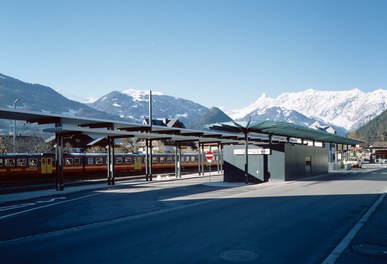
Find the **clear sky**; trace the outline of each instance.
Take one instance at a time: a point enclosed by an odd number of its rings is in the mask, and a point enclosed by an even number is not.
[[[381,88],[387,89],[387,0],[381,0],[214,0],[137,0],[64,0],[0,0],[0,73],[28,82],[44,84],[58,90],[83,97],[100,97],[114,90],[121,91],[129,88],[159,91],[164,94],[189,99],[208,107],[220,106],[226,109],[242,108],[252,103],[263,93],[273,97],[283,92],[301,91],[310,88],[322,90],[341,90],[358,88],[366,92]]]

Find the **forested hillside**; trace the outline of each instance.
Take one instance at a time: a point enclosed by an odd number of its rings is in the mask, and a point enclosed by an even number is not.
[[[380,141],[387,141],[387,110],[369,122],[365,125],[359,128],[356,132],[357,137],[365,140],[369,143],[372,144],[373,142]]]

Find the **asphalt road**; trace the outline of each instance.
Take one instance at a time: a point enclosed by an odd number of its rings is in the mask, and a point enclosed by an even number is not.
[[[207,177],[180,181],[157,182],[142,184],[121,185],[113,188],[73,193],[40,199],[34,199],[0,204],[0,258],[3,263],[272,263],[323,263],[358,222],[387,189],[387,170],[361,169],[344,174],[332,174],[303,181],[254,185],[230,185],[218,183],[220,177],[213,177],[210,184]],[[357,256],[347,250],[339,256],[338,263],[350,263]],[[364,258],[362,263],[385,263],[386,258]]]

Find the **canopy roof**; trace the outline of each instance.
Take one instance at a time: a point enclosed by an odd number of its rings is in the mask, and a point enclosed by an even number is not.
[[[317,130],[297,125],[291,123],[272,121],[259,121],[251,122],[243,121],[237,122],[231,121],[233,122],[228,122],[211,125],[209,128],[213,130],[217,130],[238,133],[256,133],[279,136],[304,139],[325,142],[350,145],[354,145],[363,143],[363,141],[342,136],[336,134],[332,134],[321,130]]]
[[[141,124],[137,124],[121,121],[117,121],[86,118],[80,118],[67,116],[5,108],[0,108],[0,119],[21,120],[31,123],[44,124],[55,124],[55,127],[43,129],[47,132],[58,133],[81,133],[90,135],[120,137],[134,137],[152,139],[171,139],[179,141],[197,141],[207,143],[237,144],[243,142],[244,138],[241,134],[256,133],[263,135],[253,135],[248,140],[267,140],[267,135],[311,140],[341,144],[352,145],[363,143],[363,141],[321,131],[289,123],[270,121],[242,122],[230,122],[215,124],[209,128],[219,132],[209,131],[192,130],[184,128],[179,128],[160,126],[150,126]]]

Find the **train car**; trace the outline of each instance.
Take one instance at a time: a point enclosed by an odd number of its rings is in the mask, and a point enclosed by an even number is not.
[[[16,180],[35,179],[48,179],[52,180],[56,179],[56,163],[54,154],[17,154],[15,155],[0,155],[0,181],[7,182]],[[64,175],[66,179],[73,180],[102,178],[106,177],[107,169],[107,157],[106,153],[93,154],[87,153],[64,153]],[[136,154],[130,153],[126,154],[122,153],[114,154],[114,168],[115,176],[132,176],[145,174],[145,154],[140,153]],[[152,154],[152,174],[163,173],[175,173],[175,154]],[[181,173],[198,171],[198,153],[181,154]],[[212,163],[213,166],[217,163]]]
[[[48,174],[52,174],[52,164],[55,156],[48,154],[17,154],[15,155],[0,155],[0,178],[15,177],[19,179],[28,178],[32,177],[36,178],[42,175]]]

